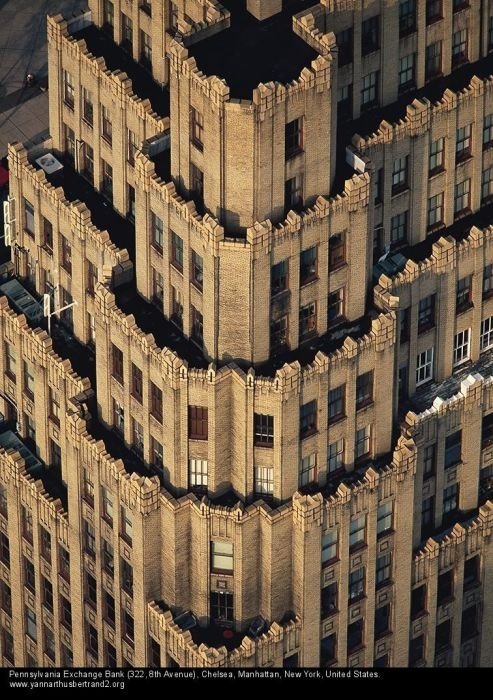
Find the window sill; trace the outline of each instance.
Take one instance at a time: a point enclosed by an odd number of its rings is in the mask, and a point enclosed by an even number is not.
[[[459,155],[456,154],[456,159],[455,161],[456,167],[465,163],[469,162],[473,157],[471,152],[469,152]]]
[[[285,160],[288,161],[293,159],[300,155],[304,154],[304,150],[299,147],[291,151],[285,153]]]
[[[222,570],[211,568],[211,574],[215,575],[226,576],[233,576],[233,570]]]
[[[407,183],[402,185],[401,185],[392,189],[391,193],[391,197],[393,198],[402,194],[408,191],[409,187]]]
[[[135,401],[141,405],[142,405],[143,401],[143,398],[141,394],[139,397],[139,395],[133,392],[131,392],[131,396]]]
[[[456,308],[456,315],[459,315],[468,311],[474,307],[473,301],[466,304],[468,305],[463,305],[461,306]]]
[[[331,264],[329,259],[329,274],[333,273],[342,269],[348,266],[346,259],[342,261],[341,261]]]
[[[352,554],[358,551],[360,551],[367,548],[367,543],[365,542],[359,542],[349,547],[349,553]]]
[[[254,442],[254,447],[256,448],[273,449],[274,445],[273,441],[268,443]]]
[[[54,425],[59,428],[60,426],[60,419],[52,415],[49,415],[49,419],[53,425]]]
[[[314,282],[318,281],[318,275],[314,275],[305,279],[302,282],[300,279],[300,288],[301,288],[305,287]]]
[[[82,117],[82,123],[85,124],[88,128],[93,129],[93,121],[91,121],[86,118]]]
[[[301,441],[302,440],[306,439],[318,433],[318,431],[315,427],[315,429],[312,429],[304,433],[300,433],[299,437]]]
[[[321,611],[321,622],[322,622],[333,616],[338,613],[339,613],[339,610],[336,606],[334,609],[327,611]]]
[[[72,111],[74,111],[74,107],[75,103],[73,103],[64,99],[63,102],[64,106],[65,106]]]
[[[196,289],[201,295],[203,292],[203,285],[193,280],[191,280],[191,283],[194,289]]]
[[[364,649],[365,649],[365,645],[361,643],[353,648],[349,649],[348,650],[348,656],[352,655],[361,651]]]
[[[377,534],[377,540],[380,540],[395,533],[395,531],[393,528],[389,528],[389,529],[383,531]]]
[[[339,559],[337,556],[330,559],[325,562],[322,562],[322,569],[327,568],[332,565],[333,565],[339,561]]]
[[[429,170],[428,176],[430,180],[446,172],[446,171],[445,167],[441,166],[439,167],[432,169],[434,170]]]
[[[375,638],[374,636],[375,641],[379,641],[383,639],[392,635],[392,630],[390,629],[377,633],[375,633]]]
[[[183,267],[174,261],[170,261],[170,264],[174,270],[175,270],[181,275],[183,275]]]
[[[123,379],[123,377],[117,376],[113,374],[112,373],[111,378],[114,380],[123,388],[124,384]]]
[[[150,415],[151,417],[161,425],[162,425],[163,421],[163,415],[161,414],[157,415],[159,414],[153,413],[151,410]]]
[[[329,425],[330,426],[334,425],[346,419],[346,414],[340,414],[338,415],[333,417],[329,417],[328,421]]]
[[[455,597],[453,596],[448,596],[442,600],[437,600],[437,608],[453,603],[455,601]]]
[[[418,324],[418,336],[426,333],[436,328],[436,324],[434,322],[421,326],[421,328]]]
[[[348,598],[348,606],[352,606],[354,604],[358,603],[367,598],[366,594],[364,592],[353,598]]]
[[[417,29],[416,26],[402,30],[399,30],[399,39],[401,40],[406,38],[410,36],[415,33],[416,33]]]
[[[393,580],[391,579],[387,579],[387,580],[377,583],[376,584],[375,588],[376,590],[380,590],[386,587],[393,585]]]
[[[124,533],[120,532],[120,536],[122,540],[123,541],[128,545],[131,547],[132,547],[132,539],[129,537]]]
[[[373,405],[374,404],[374,400],[372,399],[368,399],[363,402],[359,403],[360,404],[356,403],[356,411],[358,412],[367,408]]]
[[[443,73],[441,70],[436,72],[425,75],[425,83],[428,83],[443,77]]]

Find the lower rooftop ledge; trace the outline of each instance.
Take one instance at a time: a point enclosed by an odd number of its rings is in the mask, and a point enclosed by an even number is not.
[[[288,613],[281,622],[272,622],[265,631],[254,638],[246,633],[240,633],[213,625],[200,626],[192,613],[174,615],[164,603],[156,601],[148,602],[149,631],[152,637],[165,648],[167,654],[181,667],[257,667],[269,665],[281,666],[283,658],[299,650],[302,625],[301,619],[294,613]],[[182,629],[179,625],[186,618],[185,626],[192,625],[189,629]]]

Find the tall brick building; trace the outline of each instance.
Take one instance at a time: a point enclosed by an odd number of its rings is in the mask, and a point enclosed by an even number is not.
[[[2,268],[0,324],[3,370],[0,376],[0,555],[1,653],[4,665],[323,666],[491,666],[493,662],[493,420],[493,7],[493,2],[456,0],[226,0],[89,0],[89,11],[74,18],[48,18],[50,140],[29,150],[16,143],[9,148],[10,196],[6,213],[12,260]]]

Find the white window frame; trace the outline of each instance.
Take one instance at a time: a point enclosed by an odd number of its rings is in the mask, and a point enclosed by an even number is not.
[[[308,484],[312,483],[316,480],[317,464],[317,457],[316,453],[312,453],[300,459],[300,465],[299,480],[300,486],[304,486]]]
[[[327,459],[327,471],[329,474],[338,471],[344,467],[344,439],[342,438],[338,440],[328,444]]]
[[[434,371],[434,347],[431,347],[417,355],[416,362],[416,387],[420,386],[433,379]]]
[[[355,442],[355,459],[358,459],[367,455],[371,455],[372,447],[371,441],[372,441],[372,424],[368,424],[362,428],[356,431]],[[359,446],[363,446],[362,449],[364,451],[360,451]]]
[[[273,467],[266,467],[256,466],[254,469],[254,474],[255,482],[254,489],[256,494],[263,495],[272,496],[274,489],[274,471]]]
[[[189,478],[191,487],[208,487],[208,460],[189,458]]]
[[[470,359],[471,341],[471,329],[469,328],[462,330],[454,336],[453,365],[455,367],[459,366]]]
[[[481,324],[480,337],[480,352],[483,352],[493,347],[493,316],[491,316],[482,320]]]

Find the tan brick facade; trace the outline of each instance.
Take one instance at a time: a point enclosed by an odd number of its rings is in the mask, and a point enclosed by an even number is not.
[[[296,39],[316,54],[299,72],[282,82],[275,71],[289,71],[289,56],[271,57],[274,76],[238,98],[238,85],[201,69],[201,41],[213,52],[235,27],[234,3],[203,0],[162,1],[90,0],[90,12],[70,20],[48,18],[51,139],[28,151],[19,143],[9,147],[13,264],[3,266],[4,277],[14,274],[36,294],[50,293],[50,310],[76,302],[51,320],[52,337],[0,296],[0,402],[4,419],[0,431],[0,653],[3,665],[263,667],[278,666],[492,666],[489,626],[493,623],[493,414],[491,353],[493,346],[493,229],[488,227],[490,148],[491,79],[486,78],[492,10],[443,3],[443,18],[428,17],[422,0],[410,17],[394,2],[327,1],[308,9],[300,2],[247,2],[237,17],[249,32],[290,19]],[[380,108],[354,123],[337,111],[341,88],[351,84],[351,118],[359,117],[368,73],[378,72]],[[457,88],[455,92],[426,75],[427,46],[441,41],[441,71]],[[415,55],[415,79],[407,103],[394,70],[408,53]],[[64,164],[63,173],[45,174],[38,159],[52,153]],[[429,200],[443,192],[443,217],[429,220]],[[350,29],[353,60],[344,65],[343,30]],[[458,60],[458,36],[465,31],[468,54]],[[478,62],[470,76],[464,59]]]

